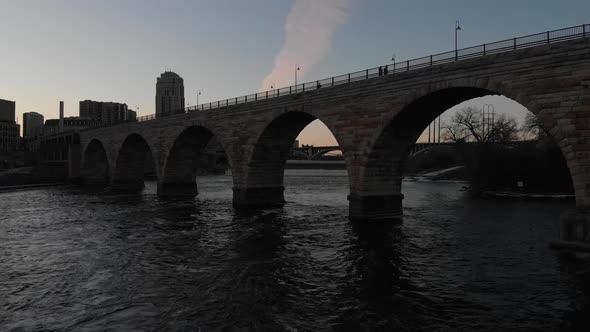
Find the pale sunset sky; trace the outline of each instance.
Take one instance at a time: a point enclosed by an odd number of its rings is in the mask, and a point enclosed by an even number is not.
[[[298,82],[311,81],[390,63],[393,54],[400,61],[454,49],[454,28],[456,19],[460,21],[459,48],[550,30],[590,23],[590,1],[521,0],[517,1],[437,0],[255,0],[243,1],[235,0],[187,1],[119,0],[90,1],[86,0],[0,0],[0,99],[16,100],[16,113],[21,124],[23,112],[35,111],[44,114],[46,119],[57,118],[59,101],[65,101],[66,116],[78,116],[78,101],[87,99],[125,103],[141,115],[155,113],[155,79],[168,67],[184,78],[187,106],[196,104],[196,91],[201,90],[199,102],[204,103],[248,94],[278,86],[293,85],[295,65],[299,64]],[[321,122],[315,121],[298,137],[301,143],[319,145],[336,145],[333,137]],[[526,109],[502,97],[487,97],[467,103],[477,105],[494,104],[497,113],[509,113],[522,120]],[[443,114],[443,122],[452,114],[452,110]]]

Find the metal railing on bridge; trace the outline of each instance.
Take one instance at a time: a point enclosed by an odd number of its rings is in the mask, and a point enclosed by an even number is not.
[[[343,84],[375,78],[384,75],[392,75],[433,66],[500,53],[564,41],[590,37],[590,24],[576,26],[493,42],[418,58],[384,65],[342,75],[252,94],[244,96],[221,100],[188,107],[159,117],[170,116],[196,111],[203,111],[223,108],[228,106],[258,101],[299,93],[332,87]],[[136,121],[140,122],[153,120],[157,118],[155,114],[137,117]]]

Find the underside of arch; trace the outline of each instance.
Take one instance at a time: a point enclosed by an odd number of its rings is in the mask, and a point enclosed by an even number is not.
[[[150,172],[155,168],[153,164],[153,156],[149,146],[144,138],[136,134],[132,134],[126,138],[120,149],[115,166],[111,188],[117,191],[138,191],[144,188],[144,178],[146,173]]]
[[[296,138],[304,128],[317,118],[304,112],[288,112],[278,117],[270,123],[256,141],[250,160],[247,166],[245,185],[234,187],[233,205],[239,207],[246,206],[250,207],[257,206],[279,206],[284,204],[284,168]]]
[[[106,152],[102,143],[98,140],[94,139],[88,145],[84,153],[84,160],[82,170],[82,180],[85,185],[108,185],[110,182],[110,167]]]
[[[355,220],[359,219],[368,220],[399,219],[402,215],[402,204],[403,196],[401,192],[404,164],[415,142],[426,127],[437,117],[450,108],[462,102],[479,97],[498,94],[485,89],[466,87],[464,88],[451,88],[437,91],[416,100],[405,107],[385,126],[375,141],[367,157],[364,169],[361,170],[361,178],[358,187],[349,194],[350,219]]]
[[[500,93],[481,88],[465,87],[458,87],[439,90],[417,99],[402,109],[383,129],[376,139],[367,157],[358,185],[349,197],[350,203],[350,219],[368,219],[373,220],[397,218],[402,217],[402,198],[401,187],[405,163],[415,142],[427,126],[437,117],[452,107],[468,100],[489,95],[499,95]],[[568,164],[574,184],[576,183],[576,174],[572,170],[572,166],[578,163],[574,154],[566,152],[571,149],[568,142],[561,134],[558,121],[552,121],[551,117],[538,117],[544,124],[555,135],[554,139],[558,141],[562,152]],[[552,109],[544,109],[536,113],[553,113]],[[578,201],[579,190],[576,188],[576,196]]]
[[[164,169],[158,183],[158,196],[163,197],[177,197],[192,198],[198,193],[196,181],[196,177],[199,163],[204,155],[205,150],[209,142],[214,138],[214,134],[209,130],[203,127],[193,126],[183,131],[178,137],[168,155]]]

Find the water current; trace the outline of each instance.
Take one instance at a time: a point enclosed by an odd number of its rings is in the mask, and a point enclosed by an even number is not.
[[[559,217],[574,204],[484,200],[470,197],[459,183],[403,182],[404,216],[402,224],[355,224],[348,222],[348,182],[345,171],[286,171],[285,182],[287,204],[282,208],[237,213],[232,207],[232,181],[230,176],[198,177],[199,194],[194,201],[165,201],[157,199],[155,182],[148,182],[142,194],[123,195],[101,190],[88,191],[75,187],[59,187],[0,193],[0,331],[190,331],[235,330],[308,331],[331,330],[456,330],[588,331],[590,316],[590,263],[561,255],[549,248],[547,243],[559,237]]]

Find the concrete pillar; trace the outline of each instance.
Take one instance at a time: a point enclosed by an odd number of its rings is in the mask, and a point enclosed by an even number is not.
[[[97,176],[87,175],[83,177],[83,184],[87,186],[98,186],[102,187],[103,186],[108,186],[110,183],[110,179],[107,175],[107,177],[98,175]]]
[[[559,240],[551,242],[551,246],[557,249],[562,249],[574,251],[581,251],[590,252],[590,212],[583,210],[577,210],[575,211],[571,211],[563,215],[560,220],[561,226]]]
[[[285,201],[284,196],[284,187],[280,186],[275,187],[257,187],[243,188],[233,187],[233,205],[236,207],[278,207],[284,205]]]
[[[110,190],[117,192],[127,192],[132,193],[142,191],[144,188],[144,183],[143,178],[139,179],[135,178],[129,178],[125,179],[119,178],[117,179],[113,179],[110,184]]]
[[[403,213],[402,202],[403,198],[403,194],[396,194],[376,195],[351,193],[348,197],[349,203],[349,219],[352,221],[394,221],[401,220]]]
[[[167,181],[165,182],[161,181],[163,182],[158,182],[157,195],[162,198],[173,198],[190,199],[195,197],[198,193],[198,191],[196,182],[171,182]]]
[[[94,140],[86,147],[86,151],[84,153],[81,175],[83,184],[90,186],[105,186],[110,184],[111,175],[111,168],[106,153],[102,144],[98,141]]]

